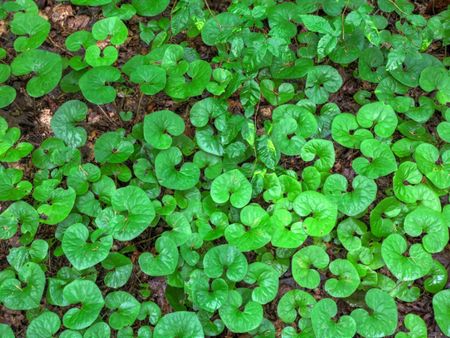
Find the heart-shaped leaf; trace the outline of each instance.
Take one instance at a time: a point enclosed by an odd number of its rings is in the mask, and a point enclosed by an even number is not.
[[[407,242],[400,234],[391,234],[382,242],[381,253],[386,265],[395,277],[396,276],[398,279],[406,281],[415,280],[427,274],[431,268],[432,264],[432,258],[430,254],[426,252],[421,244],[412,244],[409,250],[409,257],[405,257],[404,253],[407,249]]]
[[[230,245],[225,244],[211,248],[204,256],[203,261],[204,270],[207,276],[211,278],[218,278],[224,275],[231,281],[236,282],[243,280],[247,273],[248,269],[248,265],[246,257],[235,247]]]
[[[327,197],[322,194],[315,191],[305,191],[298,195],[293,204],[293,207],[296,213],[302,217],[306,217],[303,222],[303,227],[308,235],[318,237],[324,236],[330,233],[336,224],[337,214],[337,206]]]
[[[339,298],[343,298],[351,296],[357,289],[360,283],[360,278],[357,270],[353,264],[349,261],[344,259],[336,259],[330,263],[329,268],[330,272],[334,275],[338,276],[338,278],[331,278],[326,281],[325,285],[325,289],[327,293],[334,297]]]
[[[200,175],[200,170],[194,163],[186,162],[177,170],[176,166],[183,160],[182,152],[177,147],[173,147],[162,151],[156,156],[155,163],[155,169],[158,182],[164,187],[177,190],[187,190],[192,188],[198,183]]]
[[[183,119],[178,115],[168,110],[163,110],[161,111],[154,112],[144,117],[144,136],[146,141],[153,147],[157,149],[168,149],[172,144],[172,138],[168,135],[179,136],[185,131],[185,125]]]
[[[357,333],[364,337],[382,337],[391,335],[395,332],[397,325],[397,319],[398,317],[396,304],[393,298],[387,293],[379,289],[370,289],[366,294],[365,299],[367,306],[371,309],[370,313],[364,309],[357,309],[351,312],[351,317],[355,320],[357,327]]]
[[[145,252],[139,256],[139,265],[143,272],[151,276],[161,276],[168,275],[174,272],[178,264],[179,255],[177,247],[175,243],[171,239],[166,236],[157,239],[155,246],[157,251],[159,254],[155,258],[151,253]]]
[[[147,227],[149,227],[155,216],[155,211],[152,203],[144,191],[138,187],[130,185],[129,186],[118,189],[113,193],[111,201],[112,207],[116,214],[122,216],[117,219],[117,223],[112,230],[113,237],[118,240],[123,241],[128,241],[133,239],[140,235]]]
[[[137,318],[140,312],[140,304],[132,295],[127,292],[123,291],[116,291],[108,294],[105,299],[105,304],[108,309],[113,310],[117,310],[110,314],[109,320],[109,324],[113,329],[118,330],[128,326],[131,326]]]
[[[222,204],[227,202],[229,200],[232,206],[238,208],[242,208],[250,202],[252,192],[252,188],[246,177],[237,169],[233,169],[221,175],[214,180],[211,186],[211,196],[214,202]]]
[[[435,319],[439,327],[446,336],[450,335],[450,294],[450,290],[442,290],[434,296],[432,301],[433,309],[435,315]]]
[[[160,319],[155,327],[153,334],[153,338],[174,338],[178,337],[183,338],[204,338],[203,328],[196,314],[192,312],[182,311],[179,311],[167,314]]]
[[[319,246],[312,245],[303,248],[298,251],[292,258],[292,273],[295,280],[299,285],[306,288],[313,289],[319,286],[320,280],[320,275],[318,271],[311,268],[312,266],[318,269],[325,269],[328,265],[329,261],[329,257],[327,253]]]
[[[56,137],[57,137],[65,141],[68,146],[75,147],[81,147],[86,143],[87,135],[86,130],[82,127],[76,126],[77,123],[85,120],[88,110],[87,106],[83,102],[76,100],[70,100],[60,106],[51,119],[51,127]]]
[[[0,300],[6,308],[13,310],[27,310],[36,308],[39,306],[45,287],[45,274],[39,266],[38,264],[31,262],[27,262],[22,266],[18,272],[18,280],[14,277],[3,280],[0,284]]]
[[[37,317],[32,320],[29,325],[26,332],[26,338],[44,338],[53,337],[57,333],[60,328],[61,322],[57,314],[49,311],[45,311]]]
[[[133,0],[132,3],[138,14],[142,16],[155,16],[161,13],[166,9],[169,4],[170,0]]]
[[[311,310],[316,303],[316,301],[313,296],[306,292],[302,290],[290,290],[283,295],[280,300],[277,307],[277,313],[281,320],[286,323],[293,323],[296,319],[298,315],[302,318],[310,318],[311,314]]]
[[[92,243],[88,243],[87,241],[89,237],[89,231],[87,227],[80,223],[71,225],[64,233],[64,236],[62,242],[62,248],[67,258],[76,269],[81,270],[94,266],[105,259],[108,255],[113,243],[113,239],[111,235],[104,236],[94,240],[92,238],[95,234],[91,234]]]
[[[57,86],[62,74],[62,58],[57,54],[43,50],[34,49],[25,52],[16,57],[11,64],[12,75],[21,76],[33,73],[33,77],[27,82],[26,88],[29,95],[33,97],[40,97],[52,91]]]
[[[63,316],[63,323],[65,327],[75,330],[80,330],[89,327],[97,318],[104,305],[104,300],[100,290],[94,282],[87,280],[75,280],[64,287],[63,292],[64,300],[69,304],[81,304],[81,306],[69,309]]]
[[[263,318],[263,310],[262,305],[251,300],[244,303],[243,297],[238,291],[232,290],[229,293],[227,302],[219,309],[219,314],[225,325],[231,332],[238,333],[244,333],[256,329],[260,324]]]
[[[79,81],[79,86],[83,95],[88,101],[98,105],[100,105],[113,102],[116,97],[116,90],[111,86],[106,84],[109,83],[118,81],[120,77],[120,72],[118,69],[111,66],[101,66],[89,70],[82,75]]]
[[[335,322],[332,318],[336,316],[337,312],[337,307],[335,302],[331,299],[325,298],[315,304],[311,312],[311,319],[314,332],[317,337],[343,337],[341,338],[353,337],[356,332],[357,325],[355,321],[352,317],[345,315],[340,317],[339,321]]]

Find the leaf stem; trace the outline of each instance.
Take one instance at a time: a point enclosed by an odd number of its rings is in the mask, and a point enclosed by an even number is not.
[[[214,19],[220,30],[222,31],[223,29],[220,23],[217,19],[217,18],[212,11],[207,1],[208,0],[204,0],[204,2],[210,14]]]
[[[397,8],[398,11],[404,15],[409,15],[401,9],[396,3],[394,0],[387,0],[396,8]]]

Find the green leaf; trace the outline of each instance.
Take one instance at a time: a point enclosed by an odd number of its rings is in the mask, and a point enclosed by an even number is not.
[[[61,188],[49,191],[47,199],[44,201],[48,203],[41,204],[37,209],[37,211],[40,215],[40,222],[43,223],[53,225],[61,222],[68,216],[72,209],[74,205],[76,196],[75,191],[70,187],[65,190]]]
[[[397,169],[397,163],[394,155],[389,146],[375,139],[367,139],[362,142],[360,148],[361,152],[365,157],[359,157],[352,161],[352,166],[357,174],[365,176],[371,179],[376,179],[383,176],[386,176],[393,172]],[[369,161],[366,157],[371,158]]]
[[[96,320],[100,313],[100,312],[104,305],[104,300],[100,290],[94,282],[87,280],[75,280],[64,287],[63,292],[64,300],[68,302],[68,304],[72,305],[81,303],[81,306],[71,308],[63,315],[63,323],[65,327],[75,330],[80,330],[89,327]]]
[[[233,13],[225,12],[214,16],[209,19],[205,24],[201,32],[202,39],[205,44],[209,46],[212,46],[225,43],[232,37],[235,31],[240,27],[241,21],[240,17]]]
[[[419,316],[411,313],[410,313],[405,316],[404,321],[404,326],[411,331],[407,333],[403,332],[400,332],[395,335],[395,338],[416,338],[427,337],[427,327],[424,320]]]
[[[398,317],[396,304],[393,298],[387,293],[379,289],[370,289],[365,296],[366,305],[370,308],[370,313],[364,309],[357,309],[351,312],[351,317],[355,320],[357,327],[357,333],[364,337],[383,337],[392,335],[395,331],[397,327],[397,319]]]
[[[108,294],[105,299],[105,304],[108,309],[113,310],[117,310],[110,314],[109,319],[109,323],[112,329],[118,330],[133,324],[137,318],[140,312],[140,304],[132,295],[127,292],[123,291],[116,291]]]
[[[201,309],[210,312],[214,312],[220,308],[224,304],[228,297],[228,286],[225,280],[221,279],[222,278],[215,279],[211,282],[204,272],[200,270],[195,270],[191,273],[189,281],[185,283],[191,298],[192,296],[193,303]]]
[[[436,293],[444,288],[448,280],[448,276],[446,268],[438,261],[434,260],[432,267],[429,273],[430,277],[426,278],[424,282],[424,286],[425,290],[431,293]]]
[[[324,194],[333,200],[337,205],[339,211],[349,216],[356,216],[364,212],[375,199],[377,192],[377,184],[372,180],[363,176],[357,176],[353,179],[351,189],[348,185],[348,183],[345,177],[339,174],[334,174],[329,176],[328,176],[324,184],[323,190]]]
[[[381,102],[373,102],[375,103],[370,103],[363,106],[358,110],[357,117],[358,124],[362,127],[367,128],[371,128],[375,123],[374,130],[375,134],[380,137],[386,138],[392,136],[397,126],[398,121],[395,113],[392,107]]]
[[[60,328],[61,322],[57,314],[49,311],[45,311],[37,317],[32,320],[29,325],[26,332],[26,338],[49,338],[54,336],[58,332]]]
[[[162,111],[157,111],[145,116],[144,121],[144,136],[146,141],[153,147],[157,149],[168,149],[172,144],[172,138],[168,135],[177,136],[183,134],[185,127],[184,120],[178,115],[168,110],[160,110]]]
[[[4,169],[0,166],[0,201],[9,201],[20,200],[31,192],[32,188],[32,184],[28,181],[22,180],[23,174],[22,170],[12,168]]]
[[[87,133],[83,127],[76,126],[76,123],[85,121],[88,110],[87,106],[83,102],[76,100],[70,100],[60,106],[51,119],[51,127],[55,136],[65,141],[68,146],[77,148],[82,146],[86,143]]]
[[[14,49],[18,52],[23,52],[35,49],[42,45],[46,39],[50,31],[50,23],[37,13],[29,12],[16,12],[11,23],[11,32],[19,36],[14,41]]]
[[[155,163],[155,167],[156,175],[161,186],[171,189],[178,190],[187,190],[192,188],[198,183],[200,175],[200,170],[194,163],[188,162],[183,163],[179,169],[175,168],[183,161],[183,155],[179,148],[173,147],[162,151],[156,156]]]
[[[95,22],[92,28],[92,36],[98,41],[102,40],[106,40],[108,38],[110,43],[114,45],[119,45],[125,42],[128,35],[128,31],[127,26],[116,16],[112,16],[114,17],[105,18]]]
[[[325,289],[332,297],[341,298],[345,298],[351,296],[357,289],[360,283],[360,278],[358,272],[354,266],[351,262],[345,259],[336,259],[330,263],[329,269],[332,274],[337,276],[340,278],[331,278],[326,281],[325,285]]]
[[[170,0],[132,0],[132,4],[134,8],[135,8],[138,15],[147,17],[151,16],[155,16],[161,13],[166,9],[170,2]]]
[[[445,104],[449,102],[450,98],[449,92],[450,84],[450,78],[448,72],[445,68],[440,66],[433,65],[423,69],[420,75],[419,82],[420,86],[424,91],[429,92],[437,90],[436,97],[441,104]]]
[[[249,265],[248,273],[244,280],[246,283],[250,284],[257,283],[257,287],[252,291],[252,300],[260,304],[266,304],[274,300],[277,294],[279,285],[278,277],[278,273],[274,268],[267,264],[259,262],[256,262]]]
[[[138,236],[148,228],[155,217],[155,212],[154,207],[147,195],[142,189],[136,186],[129,185],[118,189],[113,193],[111,201],[112,207],[115,212],[117,218],[117,222],[112,230],[112,234],[115,239],[122,241],[130,241]]]
[[[29,247],[21,246],[22,247],[11,248],[11,249],[7,257],[8,263],[17,271],[21,269],[26,262],[31,261],[36,263],[40,263],[47,257],[49,245],[46,241],[41,239],[38,239],[33,241]]]
[[[135,83],[139,84],[141,92],[147,95],[154,95],[158,93],[164,89],[166,85],[166,73],[164,69],[153,65],[142,65],[136,70],[131,73],[130,80]]]
[[[243,280],[247,273],[248,269],[248,265],[246,257],[235,247],[227,244],[216,246],[208,250],[203,259],[203,264],[206,275],[211,278],[220,278],[224,273],[230,281],[237,282]]]
[[[138,315],[138,320],[145,320],[148,316],[150,324],[154,325],[158,322],[161,317],[161,310],[157,304],[151,301],[149,301],[141,303],[140,312],[139,317]]]
[[[311,161],[315,160],[314,167],[323,172],[329,171],[333,167],[335,160],[335,153],[332,141],[319,139],[314,139],[307,142],[301,149],[301,158],[305,161]],[[319,158],[315,161],[316,156]]]
[[[0,323],[0,335],[5,338],[15,338],[15,336],[13,331],[10,326],[9,326],[6,324]]]
[[[113,243],[113,239],[111,235],[104,236],[98,239],[92,239],[95,234],[91,234],[92,243],[88,243],[87,241],[89,237],[89,231],[87,227],[80,223],[72,225],[65,230],[62,242],[62,248],[66,256],[73,266],[78,270],[83,270],[96,265],[98,263],[104,260],[108,255]]]
[[[11,64],[11,68],[13,75],[18,76],[29,75],[31,72],[34,76],[27,82],[26,89],[29,95],[33,97],[40,97],[52,91],[57,86],[62,74],[62,60],[59,55],[48,51],[40,50],[30,50],[18,55]]]
[[[173,312],[174,313],[167,314],[160,319],[157,324],[154,330],[153,335],[154,338],[204,338],[203,328],[196,314],[192,312],[183,311]]]
[[[270,220],[271,225],[271,229],[272,235],[271,242],[275,247],[286,248],[297,248],[306,240],[307,236],[305,229],[303,227],[301,222],[294,221],[294,217],[290,212],[285,209],[278,209],[274,211],[274,212]]]
[[[444,335],[450,336],[450,290],[443,290],[438,293],[434,295],[432,302],[434,314],[435,314],[435,319],[439,327],[444,334]]]
[[[305,191],[298,195],[298,196],[293,203],[293,208],[298,215],[302,217],[306,217],[303,221],[303,226],[307,234],[311,236],[320,237],[327,235],[333,229],[336,224],[337,214],[337,206],[327,197],[315,191]]]
[[[39,216],[36,210],[29,204],[23,201],[18,201],[13,203],[0,215],[0,219],[2,224],[2,230],[0,233],[0,239],[8,239],[14,236],[20,225],[20,230],[22,234],[21,242],[27,244],[33,239],[38,229],[39,223]]]
[[[118,69],[111,66],[101,66],[89,70],[82,75],[79,81],[79,86],[84,97],[90,102],[99,105],[110,103],[114,101],[116,97],[116,90],[111,86],[106,83],[119,81],[120,76],[120,72]]]
[[[6,308],[13,310],[26,310],[38,308],[45,288],[45,274],[39,266],[38,264],[31,262],[27,262],[22,266],[18,272],[18,279],[14,278],[14,277],[3,280],[0,284],[0,300]]]
[[[85,56],[85,60],[87,64],[93,67],[110,66],[114,64],[117,59],[119,54],[117,49],[112,46],[107,46],[102,50],[96,45],[90,45],[86,50]]]
[[[250,202],[252,194],[252,188],[246,177],[236,168],[221,175],[214,180],[211,186],[210,194],[214,202],[221,204],[225,203],[229,200],[232,206],[236,208],[242,208]]]
[[[289,40],[296,35],[297,31],[297,27],[296,23],[300,22],[300,18],[301,11],[300,6],[293,3],[281,3],[276,6],[271,7],[268,13],[269,23],[270,29],[271,27],[270,34],[273,36],[281,38],[284,40]]]
[[[258,139],[257,144],[257,156],[260,161],[264,163],[267,167],[274,170],[279,161],[281,156],[280,152],[277,148],[274,141],[268,136],[264,135]]]
[[[106,163],[104,162],[115,163],[121,163],[127,160],[131,155],[134,151],[133,143],[125,138],[124,137],[124,132],[120,130],[116,130],[118,131],[107,132],[101,135],[96,141],[94,145],[94,150],[95,160],[100,163]]]
[[[275,106],[283,104],[289,101],[294,97],[295,93],[294,86],[289,83],[282,83],[277,89],[273,81],[269,79],[264,79],[266,80],[261,81],[260,86],[262,95],[265,97],[270,104]]]
[[[142,271],[148,275],[153,276],[163,276],[171,274],[174,272],[178,264],[179,253],[175,242],[168,237],[164,236],[157,239],[155,246],[156,250],[159,254],[155,257],[150,253],[146,252],[141,254],[139,257],[139,265]]]
[[[227,113],[227,104],[222,100],[215,98],[209,97],[202,100],[196,102],[192,107],[189,115],[192,125],[198,128],[205,127],[208,123],[210,119],[216,118],[222,115]]]
[[[318,269],[324,269],[328,266],[329,260],[329,256],[320,246],[310,245],[299,250],[292,258],[292,273],[295,281],[301,286],[309,289],[313,289],[319,286],[320,280],[320,276],[319,272],[311,268],[311,265]]]
[[[9,128],[7,123],[4,118],[0,117],[0,123],[1,127],[0,136],[0,161],[5,162],[18,162],[22,158],[26,156],[33,150],[33,146],[29,143],[25,142],[21,142],[17,143],[20,139],[21,135],[20,129],[15,127]]]
[[[334,34],[334,32],[328,21],[324,18],[320,16],[314,15],[300,15],[302,22],[309,31],[325,34]]]
[[[109,338],[111,334],[111,330],[109,326],[104,322],[96,322],[86,330],[83,336],[83,338]],[[77,337],[72,337],[75,338],[79,338]]]
[[[6,107],[11,104],[15,100],[16,96],[16,91],[13,87],[5,85],[1,85],[3,86],[0,86],[0,108],[2,108]]]
[[[414,156],[416,160],[418,169],[437,187],[440,189],[448,189],[450,186],[450,179],[449,175],[450,167],[450,151],[448,150],[440,152],[435,146],[427,143],[422,143],[415,149]]]
[[[333,140],[347,148],[359,148],[362,141],[373,138],[372,133],[366,129],[362,129],[358,123],[355,116],[351,114],[347,113],[341,113],[334,118],[332,123],[332,127],[331,129]]]
[[[386,265],[393,275],[399,279],[405,281],[415,280],[424,276],[430,271],[432,264],[432,258],[430,254],[424,250],[422,244],[412,244],[409,250],[409,257],[405,257],[403,254],[407,249],[407,242],[400,234],[390,234],[383,242],[381,248],[381,253]]]
[[[302,290],[294,289],[296,290],[290,290],[283,295],[280,300],[277,307],[277,313],[281,320],[286,323],[294,323],[298,315],[302,318],[310,318],[311,314],[311,310],[316,303],[316,301],[313,296],[306,292]]]
[[[306,81],[305,93],[308,98],[316,104],[323,104],[328,100],[329,94],[337,92],[342,85],[343,81],[340,75],[336,69],[330,66],[324,65],[314,67],[310,72],[309,70]]]
[[[316,303],[311,312],[311,317],[314,334],[318,337],[336,337],[349,338],[355,336],[357,324],[352,317],[345,315],[340,317],[339,321],[335,322],[332,318],[336,316],[337,312],[337,307],[335,302],[331,299],[325,298]]]
[[[448,243],[449,239],[448,227],[445,224],[441,214],[437,211],[424,207],[420,206],[405,216],[404,225],[404,231],[410,236],[415,237],[422,236],[422,244],[425,250],[431,253],[436,253],[442,251]]]
[[[229,330],[234,333],[244,333],[256,329],[260,324],[263,318],[263,310],[262,305],[251,300],[244,303],[243,297],[238,291],[232,290],[229,293],[227,302],[219,309],[219,314],[224,323]]]
[[[206,87],[211,77],[212,70],[210,65],[208,62],[201,60],[196,60],[188,64],[188,67],[178,66],[174,71],[168,71],[168,75],[167,84],[165,88],[165,92],[174,99],[179,100],[184,100],[190,97],[201,95],[203,91]]]
[[[367,227],[364,223],[359,220],[350,217],[347,218],[338,225],[337,231],[337,235],[339,240],[342,244],[345,249],[350,252],[359,250],[362,245],[362,241],[357,235],[361,236],[367,231]]]
[[[106,259],[101,262],[103,268],[110,271],[105,275],[104,279],[105,285],[111,288],[119,288],[125,285],[129,279],[131,275],[133,269],[133,265],[130,259],[126,256],[116,252],[113,252],[108,255]]]

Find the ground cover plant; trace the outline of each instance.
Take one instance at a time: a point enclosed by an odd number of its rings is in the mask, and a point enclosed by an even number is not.
[[[447,48],[450,41],[450,11],[445,1],[371,0],[239,0],[227,1],[193,0],[69,0],[0,1],[0,337],[50,338],[293,337],[450,337],[449,229],[450,147],[450,81]]]

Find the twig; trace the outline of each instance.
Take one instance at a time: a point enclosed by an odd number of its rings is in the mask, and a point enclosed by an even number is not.
[[[64,48],[62,47],[58,44],[49,36],[47,36],[48,39],[55,47],[71,56],[73,56],[73,54]]]
[[[138,121],[139,121],[140,111],[141,104],[143,97],[144,93],[142,91],[141,93],[138,101],[138,105],[136,111],[136,116],[135,120]]]
[[[109,116],[100,105],[96,105],[98,106],[100,110],[110,123],[111,123],[115,126],[117,126],[117,123],[109,117]]]

